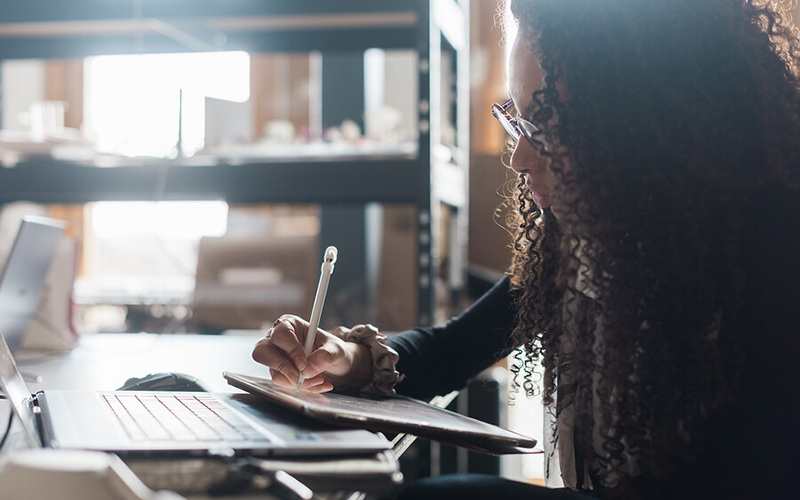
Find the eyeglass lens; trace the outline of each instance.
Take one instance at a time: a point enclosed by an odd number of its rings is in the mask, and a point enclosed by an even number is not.
[[[511,117],[508,111],[513,105],[513,101],[509,99],[501,105],[495,104],[492,107],[492,113],[500,123],[506,131],[514,140],[518,140],[522,132],[519,127],[517,120]]]

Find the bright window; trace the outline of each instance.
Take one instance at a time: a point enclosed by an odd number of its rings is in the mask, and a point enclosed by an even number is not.
[[[100,56],[87,59],[85,67],[86,132],[95,139],[99,151],[129,156],[148,156],[173,158],[178,155],[179,121],[182,122],[182,152],[189,157],[203,147],[205,124],[205,98],[210,97],[237,102],[248,101],[250,93],[250,58],[246,52],[214,52],[204,53]]]
[[[227,204],[222,201],[172,201],[168,202],[96,202],[91,207],[92,230],[95,237],[102,239],[114,239],[137,238],[148,236],[167,239],[182,240],[196,240],[203,236],[221,236],[225,234],[227,221]]]

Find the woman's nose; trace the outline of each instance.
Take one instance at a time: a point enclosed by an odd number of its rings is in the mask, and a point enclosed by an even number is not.
[[[535,168],[539,160],[538,155],[532,145],[524,138],[519,138],[515,147],[510,160],[510,167],[516,172],[520,174],[528,173],[531,170]]]

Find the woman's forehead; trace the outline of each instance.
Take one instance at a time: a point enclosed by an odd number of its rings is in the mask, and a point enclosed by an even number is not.
[[[544,72],[539,65],[539,56],[531,47],[527,40],[518,36],[515,40],[509,55],[507,73],[508,77],[507,84],[509,95],[513,99],[519,113],[524,115],[526,110],[532,106],[532,94],[543,87]]]

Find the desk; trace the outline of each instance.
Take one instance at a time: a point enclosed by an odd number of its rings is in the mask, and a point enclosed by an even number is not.
[[[41,377],[39,381],[27,382],[32,392],[48,389],[70,390],[75,389],[113,390],[119,387],[130,377],[140,377],[149,373],[166,372],[181,372],[196,376],[214,392],[243,392],[228,385],[222,376],[224,370],[254,375],[264,375],[268,369],[252,360],[251,351],[258,338],[258,331],[248,334],[226,335],[205,335],[97,334],[83,336],[75,350],[63,353],[50,353],[33,351],[23,352],[17,356],[19,368],[26,374]],[[338,493],[330,498],[350,498]],[[257,498],[271,498],[262,494]]]
[[[156,372],[180,372],[196,376],[214,392],[242,392],[227,384],[221,374],[225,370],[263,376],[268,369],[252,360],[251,351],[258,338],[256,332],[252,335],[189,335],[183,334],[165,335],[143,334],[95,334],[83,336],[75,350],[63,353],[51,353],[32,351],[24,352],[16,356],[20,370],[26,374],[40,376],[41,380],[37,382],[28,381],[29,388],[34,392],[46,389],[70,390],[75,389],[115,390],[131,377],[139,377]]]

